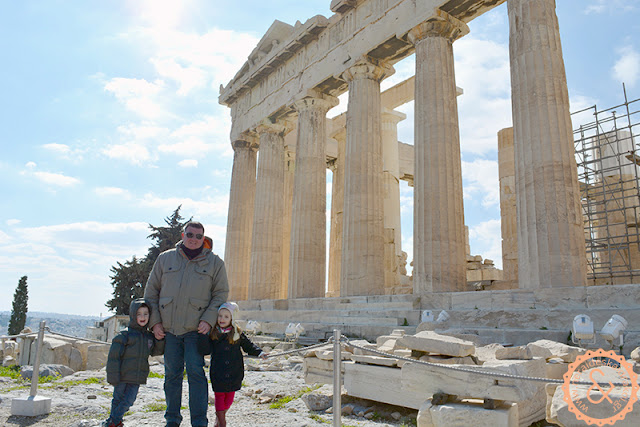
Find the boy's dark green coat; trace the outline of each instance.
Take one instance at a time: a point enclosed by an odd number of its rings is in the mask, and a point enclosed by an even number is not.
[[[147,327],[142,327],[138,325],[136,317],[138,309],[143,305],[149,308],[144,299],[135,299],[130,306],[130,321],[128,329],[123,331],[114,338],[111,345],[106,366],[108,384],[116,385],[120,383],[145,384],[149,373],[148,357],[163,354],[164,350],[164,340],[157,341]]]

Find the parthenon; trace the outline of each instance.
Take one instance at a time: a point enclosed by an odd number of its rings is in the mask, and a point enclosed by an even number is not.
[[[506,0],[332,0],[330,18],[319,15],[293,26],[275,20],[232,81],[221,87],[219,102],[230,107],[232,120],[231,141],[234,151],[225,255],[232,300],[267,300],[408,293],[419,294],[466,291],[466,246],[457,101],[461,90],[456,86],[452,44],[470,32],[467,23]],[[585,286],[587,277],[583,220],[566,80],[554,0],[508,0],[513,126],[513,168],[517,225],[507,237],[518,243],[515,287],[528,290]],[[401,259],[398,180],[408,180],[414,191],[412,284],[403,281],[398,266]],[[415,104],[414,145],[398,143],[396,125],[406,117],[393,109],[413,99]],[[415,54],[415,77],[381,93],[380,82],[394,73],[394,63]],[[327,112],[338,103],[337,97],[348,90],[347,113],[327,120]],[[326,168],[333,172],[329,239],[327,243]]]
[[[401,258],[398,183],[400,179],[410,180],[414,193],[413,258],[412,294],[465,291],[465,235],[456,87],[452,44],[469,32],[467,23],[505,0],[333,0],[330,19],[320,15],[293,26],[275,20],[235,77],[220,90],[220,102],[230,107],[232,119],[231,141],[235,152],[231,184],[225,257],[233,298],[250,300],[391,294],[400,283],[389,273]],[[517,217],[518,287],[528,289],[585,285],[586,279],[585,247],[567,87],[554,0],[512,0],[508,1]],[[416,76],[381,95],[380,82],[394,72],[393,64],[410,55],[415,55]],[[413,99],[415,103],[414,146],[397,142],[396,124],[405,117],[392,108]],[[328,277],[325,273],[327,265],[326,168],[333,170]],[[348,90],[349,98],[346,114],[327,120],[327,111],[338,104],[337,96]]]

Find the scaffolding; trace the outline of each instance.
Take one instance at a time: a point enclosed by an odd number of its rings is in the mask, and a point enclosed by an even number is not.
[[[595,105],[573,113],[572,120],[574,124],[583,122],[574,132],[574,137],[581,193],[589,283],[594,285],[639,283],[640,277],[640,191],[639,187],[640,163],[640,150],[637,145],[640,131],[640,99],[629,101],[623,84],[624,103],[604,110],[599,110]]]

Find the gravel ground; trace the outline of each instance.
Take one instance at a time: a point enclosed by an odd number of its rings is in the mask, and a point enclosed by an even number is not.
[[[295,396],[306,393],[332,395],[332,385],[312,386],[304,383],[301,364],[297,363],[285,363],[281,366],[263,365],[255,368],[271,370],[246,370],[243,389],[237,393],[234,403],[227,415],[228,425],[232,427],[282,426],[332,426],[332,414],[325,411],[310,411],[302,399]],[[82,371],[53,382],[41,384],[37,395],[52,398],[51,414],[34,417],[11,416],[11,399],[18,397],[28,397],[31,386],[6,377],[0,377],[0,426],[47,426],[96,427],[107,418],[113,389],[106,383],[104,370],[98,371]],[[417,411],[361,400],[355,400],[343,395],[343,406],[353,410],[351,415],[342,415],[342,426],[377,427],[415,426]],[[158,375],[152,375],[146,385],[141,387],[137,400],[124,419],[125,426],[164,426],[163,365],[156,365],[151,368]],[[183,426],[189,426],[189,412],[187,408],[187,385],[186,379],[183,388]],[[270,407],[274,402],[281,402],[286,397],[295,397],[276,410]],[[208,414],[210,425],[214,425],[215,409],[210,403]],[[259,362],[248,360],[248,364],[254,366]],[[90,378],[97,378],[97,382],[91,383]],[[213,394],[209,391],[211,402]]]

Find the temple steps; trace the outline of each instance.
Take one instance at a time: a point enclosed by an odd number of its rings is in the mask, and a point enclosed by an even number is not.
[[[392,295],[322,298],[306,298],[291,300],[238,301],[240,308],[239,319],[261,322],[263,333],[269,335],[284,335],[284,330],[289,323],[299,323],[306,329],[306,342],[319,341],[331,335],[334,329],[340,329],[342,334],[352,337],[361,337],[373,341],[379,336],[389,334],[395,329],[403,329],[406,333],[413,334],[420,323],[423,310],[432,310],[436,319],[443,309],[449,314],[449,321],[436,325],[436,331],[443,331],[476,342],[479,346],[495,342],[510,345],[520,345],[543,338],[566,343],[575,315],[588,314],[597,332],[613,314],[622,315],[629,323],[625,339],[625,348],[640,345],[640,285],[613,285],[609,286],[545,289],[539,291],[515,290],[492,290],[472,292],[438,293],[418,296],[410,295]]]

